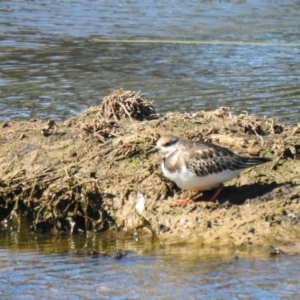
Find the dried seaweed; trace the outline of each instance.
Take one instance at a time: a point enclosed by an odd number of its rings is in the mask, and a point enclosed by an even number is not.
[[[159,117],[151,103],[145,99],[143,95],[139,92],[127,91],[119,90],[104,98],[100,109],[99,114],[102,118],[109,119],[113,119],[117,121],[124,119],[136,120],[140,121],[157,119]]]

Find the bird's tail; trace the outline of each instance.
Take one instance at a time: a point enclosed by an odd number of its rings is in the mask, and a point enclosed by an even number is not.
[[[269,158],[259,157],[253,158],[255,157],[243,157],[243,163],[246,169],[247,168],[253,167],[255,166],[272,161],[273,160]]]

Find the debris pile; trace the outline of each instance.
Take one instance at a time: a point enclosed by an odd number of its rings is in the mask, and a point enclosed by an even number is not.
[[[107,119],[113,119],[117,121],[124,119],[127,119],[140,121],[157,119],[159,116],[152,105],[152,103],[145,99],[143,95],[139,92],[127,91],[120,90],[115,92],[108,96],[104,98],[100,108],[100,117]]]

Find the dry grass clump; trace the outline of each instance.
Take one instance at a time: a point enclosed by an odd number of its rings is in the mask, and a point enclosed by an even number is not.
[[[97,138],[100,142],[104,142],[109,139],[124,135],[124,129],[128,124],[121,121],[137,121],[154,120],[159,118],[159,114],[157,114],[151,102],[145,99],[143,95],[139,92],[131,91],[117,90],[104,98],[100,106],[93,106],[79,114],[71,118],[63,123],[68,127],[81,129],[84,136],[88,135],[92,135]]]
[[[87,123],[80,124],[80,128],[87,134],[93,134],[93,136],[98,138],[99,141],[104,142],[105,142],[105,140],[109,138],[113,138],[118,136],[118,132],[120,128],[116,122],[112,120],[103,120],[95,119],[94,121]]]
[[[118,90],[108,96],[104,98],[101,106],[99,112],[99,114],[102,118],[118,120],[124,119],[137,120],[139,121],[156,119],[159,117],[152,105],[152,103],[145,99],[143,95],[139,92]]]

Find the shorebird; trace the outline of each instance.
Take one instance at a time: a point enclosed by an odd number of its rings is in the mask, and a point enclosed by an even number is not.
[[[148,152],[159,151],[162,157],[161,167],[164,175],[170,180],[175,182],[178,187],[185,190],[193,190],[198,192],[187,198],[178,200],[171,206],[186,206],[189,201],[193,200],[204,191],[217,187],[218,189],[209,201],[215,201],[224,187],[223,183],[237,177],[243,170],[271,161],[269,158],[256,157],[258,158],[240,156],[226,148],[210,143],[184,140],[178,137],[169,135],[160,137],[155,147]]]

